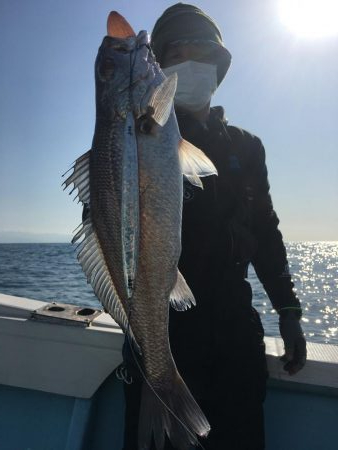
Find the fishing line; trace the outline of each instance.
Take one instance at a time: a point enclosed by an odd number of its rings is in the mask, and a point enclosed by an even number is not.
[[[176,414],[161,398],[157,393],[147,378],[136,356],[130,336],[129,331],[130,333],[130,320],[132,311],[130,307],[128,318],[128,324],[127,335],[128,343],[132,353],[135,362],[144,380],[156,397],[160,402],[167,410],[180,424],[193,438],[194,440],[197,439],[197,444],[202,450],[206,450],[203,446],[198,440],[195,435],[188,427]]]
[[[136,59],[137,47],[135,51],[135,49],[130,52],[130,62],[129,81],[129,95],[130,107],[132,104],[132,93],[131,89],[133,80],[133,74],[134,68],[136,61]]]

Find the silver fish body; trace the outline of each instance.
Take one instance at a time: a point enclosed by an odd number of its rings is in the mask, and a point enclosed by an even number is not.
[[[97,297],[134,343],[134,351],[140,353],[141,369],[146,379],[143,390],[139,427],[139,450],[148,449],[153,435],[157,449],[163,449],[166,433],[174,446],[183,450],[197,442],[197,436],[205,436],[210,429],[209,424],[178,373],[170,349],[168,333],[169,308],[170,302],[177,309],[185,309],[195,302],[193,296],[177,267],[181,249],[181,232],[183,173],[195,184],[200,184],[198,177],[216,173],[214,166],[204,155],[181,138],[172,104],[175,90],[176,78],[166,79],[154,59],[146,32],[140,32],[138,36],[123,39],[106,36],[99,50],[95,66],[97,115],[95,131],[91,150],[76,161],[73,172],[65,182],[66,187],[73,182],[80,200],[90,209],[73,241],[83,239],[79,246],[78,259]]]

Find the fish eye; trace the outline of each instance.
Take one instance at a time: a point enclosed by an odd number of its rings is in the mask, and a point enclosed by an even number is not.
[[[149,134],[152,132],[153,126],[153,122],[150,118],[146,116],[142,116],[139,120],[138,123],[138,127],[140,132],[144,134]]]

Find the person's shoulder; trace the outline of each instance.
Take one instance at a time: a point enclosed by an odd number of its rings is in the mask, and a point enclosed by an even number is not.
[[[232,125],[227,124],[226,127],[231,140],[231,146],[233,150],[238,156],[243,166],[251,170],[255,166],[259,166],[264,165],[265,161],[265,151],[262,143],[260,138],[256,135],[240,127]]]
[[[238,126],[231,124],[225,114],[224,108],[221,106],[215,106],[210,109],[210,116],[212,121],[217,123],[219,121],[223,122],[223,126],[231,140],[237,143],[237,145],[240,143],[249,147],[261,147],[262,145],[261,139],[258,136],[247,130]]]
[[[253,150],[262,146],[262,142],[260,138],[256,135],[249,131],[240,127],[226,123],[227,130],[232,140],[237,142],[241,141],[243,145],[247,146],[248,148]]]
[[[211,120],[215,123],[221,121],[228,142],[227,147],[238,156],[243,163],[245,162],[248,164],[265,160],[265,151],[261,140],[258,136],[247,130],[238,126],[231,124],[225,114],[223,107],[219,106],[211,107],[210,114]]]

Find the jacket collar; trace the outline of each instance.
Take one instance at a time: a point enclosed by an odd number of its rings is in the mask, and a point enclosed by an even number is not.
[[[224,116],[224,110],[222,106],[217,106],[210,108],[210,113],[205,127],[197,120],[187,113],[177,112],[176,114],[182,136],[189,141],[199,141],[211,134],[216,135],[223,136],[226,140],[231,141],[230,133],[228,132],[227,121]]]

